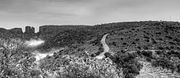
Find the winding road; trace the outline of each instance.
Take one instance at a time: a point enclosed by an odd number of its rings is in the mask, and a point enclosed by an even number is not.
[[[108,35],[109,34],[106,34],[102,37],[101,42],[101,43],[103,46],[104,51],[102,53],[95,57],[95,58],[100,59],[102,59],[106,56],[104,55],[107,51],[108,53],[110,49],[105,40]]]
[[[106,56],[104,55],[107,51],[108,53],[110,49],[106,42],[106,38],[108,35],[109,34],[105,34],[102,38],[101,41],[100,41],[103,46],[104,51],[102,53],[95,57],[95,58],[100,59],[102,59]],[[36,59],[37,62],[42,59],[43,59],[47,56],[51,56],[55,53],[53,52],[57,52],[59,51],[56,51],[52,52],[44,53],[34,52],[34,55],[36,56],[34,56]],[[59,49],[62,50],[64,49]]]

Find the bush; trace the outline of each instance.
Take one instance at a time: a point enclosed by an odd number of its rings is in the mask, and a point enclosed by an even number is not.
[[[131,73],[128,74],[125,74],[125,78],[136,78],[133,76],[136,76]]]
[[[152,62],[152,66],[156,67],[160,67],[168,69],[174,70],[174,68],[175,68],[173,64],[170,60],[164,58],[160,58]]]
[[[151,40],[153,44],[157,44],[156,40],[152,38],[151,39]]]
[[[160,46],[161,47],[158,47],[159,50],[163,50],[164,48]]]
[[[148,50],[150,48],[147,46],[143,46],[144,51],[145,50]]]
[[[172,50],[166,53],[168,54],[166,55],[176,57],[180,58],[180,52],[177,52]]]
[[[123,73],[125,76],[125,78],[134,78],[134,75],[135,77],[138,73],[139,75],[139,72],[142,66],[135,58],[137,57],[137,55],[132,53],[133,54],[127,53],[117,53],[116,56],[112,57],[111,58],[113,62],[117,64],[118,69],[121,68],[123,69]]]
[[[116,42],[112,42],[112,45],[117,47],[117,46]]]
[[[30,75],[34,77],[35,75],[36,77],[40,75],[42,73],[38,70],[32,70],[31,72],[30,70]]]
[[[180,64],[178,65],[177,66],[177,72],[180,73]]]
[[[148,57],[152,58],[152,52],[150,51],[142,51],[142,55],[146,56],[144,57]]]
[[[170,36],[164,36],[169,39],[174,39]]]
[[[174,41],[179,42],[180,42],[180,39],[176,38],[175,37]]]
[[[62,32],[61,32],[56,35],[48,40],[47,41],[47,42],[44,47],[58,47],[58,46],[62,47],[67,46],[71,46],[73,44],[83,44],[85,41],[90,39],[91,37],[92,39],[93,33],[91,31],[81,30],[80,31],[74,30],[67,30]]]

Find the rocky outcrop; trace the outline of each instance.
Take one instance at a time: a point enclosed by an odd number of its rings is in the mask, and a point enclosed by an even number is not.
[[[35,32],[35,28],[30,26],[26,26],[25,29],[25,34],[34,34]]]

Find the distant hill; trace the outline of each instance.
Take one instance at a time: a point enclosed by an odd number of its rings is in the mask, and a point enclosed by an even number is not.
[[[180,50],[180,43],[179,45],[180,39],[180,24],[176,22],[144,22],[140,23],[138,22],[140,26],[134,27],[133,29],[133,27],[119,31],[120,30],[115,30],[111,32],[111,36],[109,38],[109,44],[113,46],[118,47],[118,49],[138,50],[147,49],[173,49]],[[131,24],[130,22],[129,24]]]

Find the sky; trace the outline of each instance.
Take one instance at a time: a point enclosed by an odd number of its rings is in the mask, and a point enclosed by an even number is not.
[[[71,25],[69,24],[78,25],[92,25],[106,23],[116,22],[133,21],[144,21],[151,20],[156,21],[160,20],[167,21],[180,21],[180,11],[179,6],[180,0],[0,0],[0,27],[6,28],[23,27],[28,25],[29,26],[33,26],[37,28],[42,25]]]

